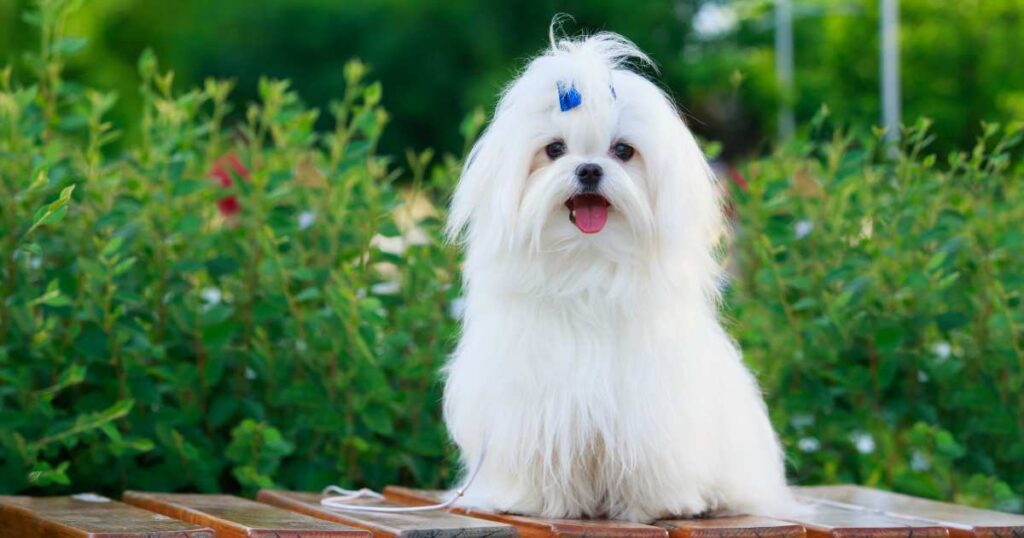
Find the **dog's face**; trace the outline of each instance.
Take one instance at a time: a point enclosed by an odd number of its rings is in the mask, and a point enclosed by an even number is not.
[[[589,261],[597,259],[649,262],[654,253],[673,248],[699,253],[710,250],[710,240],[718,225],[720,213],[714,183],[702,155],[669,99],[652,82],[627,68],[627,61],[649,62],[630,42],[610,34],[600,34],[583,40],[555,42],[550,50],[534,60],[503,93],[492,122],[468,157],[450,211],[449,232],[456,235],[465,230],[471,248],[485,244],[499,246],[506,253]]]
[[[629,235],[636,239],[647,237],[653,229],[652,185],[646,159],[650,144],[638,127],[642,120],[630,105],[625,93],[621,99],[614,87],[624,85],[609,73],[607,79],[585,86],[575,80],[554,82],[555,91],[533,97],[542,101],[547,97],[549,108],[541,111],[528,121],[538,130],[529,148],[533,150],[522,190],[521,215],[527,216],[535,231],[542,231],[541,236],[567,243],[586,241],[580,235],[605,233],[604,242],[614,241],[610,236]],[[540,72],[537,77],[542,81],[550,77]]]

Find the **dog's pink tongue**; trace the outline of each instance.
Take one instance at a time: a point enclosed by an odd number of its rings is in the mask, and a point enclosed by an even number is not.
[[[602,230],[607,221],[609,204],[602,196],[591,194],[581,194],[572,198],[572,208],[575,213],[575,224],[584,234],[596,233]]]

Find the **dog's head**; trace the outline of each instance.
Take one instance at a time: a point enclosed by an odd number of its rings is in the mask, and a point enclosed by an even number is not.
[[[656,85],[630,68],[639,64],[651,65],[650,59],[630,42],[615,34],[601,33],[584,39],[552,39],[551,48],[529,63],[524,72],[505,89],[490,124],[469,155],[452,203],[447,231],[454,237],[465,232],[471,249],[478,243],[499,246],[507,253],[532,255],[559,255],[585,263],[597,258],[649,262],[653,252],[710,253],[712,238],[718,231],[721,215],[713,177],[693,137],[680,118],[673,103]]]

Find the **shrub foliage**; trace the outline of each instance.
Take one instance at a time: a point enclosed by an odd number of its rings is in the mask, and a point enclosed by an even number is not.
[[[1022,137],[1021,126],[984,125],[984,135],[969,152],[954,152],[942,159],[926,150],[931,140],[927,120],[904,132],[902,148],[887,147],[878,131],[859,135],[843,132],[825,133],[821,126],[828,111],[824,109],[812,126],[822,143],[796,142],[770,157],[746,165],[748,188],[736,190],[737,230],[735,276],[728,301],[738,337],[748,360],[760,371],[775,421],[785,440],[795,478],[806,483],[844,481],[888,487],[920,495],[1020,511],[1024,479],[1024,317],[1021,292],[1024,287],[1024,171],[1014,152]]]
[[[48,0],[26,18],[39,27],[42,48],[27,58],[33,75],[18,83],[10,66],[0,76],[0,491],[38,494],[90,490],[116,494],[123,489],[250,492],[269,485],[312,490],[330,483],[377,486],[396,481],[438,487],[452,476],[438,404],[437,370],[455,335],[459,293],[457,253],[440,240],[441,207],[456,175],[457,162],[448,156],[432,166],[430,153],[408,155],[402,168],[374,151],[388,115],[380,108],[381,86],[365,83],[366,67],[355,61],[344,70],[345,87],[329,112],[335,128],[323,133],[312,128],[321,112],[305,107],[285,81],[261,80],[258,101],[231,114],[228,82],[211,80],[195,90],[174,91],[173,75],[145,53],[140,62],[139,140],[121,140],[106,116],[117,96],[63,80],[61,66],[84,43],[62,35],[66,2]],[[883,144],[879,133],[830,132],[821,113],[810,135],[742,168],[747,186],[732,191],[735,231],[729,259],[734,277],[726,299],[732,329],[761,378],[796,480],[806,483],[849,481],[1018,511],[1024,489],[1024,308],[1020,308],[1024,261],[1022,168],[1015,152],[1022,131],[990,124],[974,149],[940,158],[928,152],[927,124],[906,131],[898,149]],[[468,141],[480,126],[481,113],[462,125]]]
[[[262,80],[258,100],[241,112],[238,125],[228,126],[230,82],[213,80],[186,92],[173,91],[173,72],[161,70],[152,54],[144,54],[138,65],[144,104],[138,115],[142,134],[137,142],[118,141],[119,128],[103,118],[117,97],[62,80],[61,64],[81,43],[59,34],[65,12],[60,2],[45,2],[26,18],[41,27],[42,49],[28,59],[37,76],[26,85],[14,81],[10,67],[0,73],[0,441],[0,490],[34,492],[92,489],[113,493],[128,487],[156,490],[253,490],[273,483],[310,490],[330,482],[382,484],[393,480],[440,486],[447,441],[439,420],[436,372],[455,330],[449,307],[458,293],[456,252],[438,240],[439,220],[420,202],[431,192],[450,188],[452,160],[428,169],[429,154],[410,155],[401,193],[395,164],[373,151],[388,117],[380,107],[381,85],[364,83],[366,67],[354,61],[345,68],[345,88],[330,109],[334,130],[317,133],[312,127],[320,112],[306,108],[285,81]]]

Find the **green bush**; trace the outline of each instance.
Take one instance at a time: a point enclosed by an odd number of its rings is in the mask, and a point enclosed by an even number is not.
[[[437,372],[456,326],[449,309],[459,293],[457,252],[439,240],[440,221],[422,206],[424,198],[449,189],[456,163],[450,158],[430,169],[430,154],[410,155],[407,176],[373,151],[388,117],[380,107],[381,85],[363,83],[367,68],[355,61],[344,69],[345,89],[329,110],[336,128],[323,134],[312,129],[319,112],[305,107],[284,81],[262,80],[259,102],[249,105],[239,126],[223,125],[231,83],[213,80],[185,93],[173,91],[173,73],[161,71],[150,53],[137,64],[141,80],[140,141],[115,154],[107,148],[121,130],[103,119],[116,97],[62,79],[61,64],[83,43],[59,34],[66,12],[62,2],[45,2],[26,18],[41,27],[42,49],[28,58],[38,77],[28,85],[13,81],[9,66],[0,77],[0,491],[39,493],[92,490],[115,493],[126,487],[152,490],[247,491],[274,484],[309,490],[332,482],[381,484],[399,481],[438,487],[447,473],[447,440],[439,420]]]
[[[904,133],[904,145],[892,155],[877,133],[857,135],[837,131],[823,143],[795,142],[774,155],[746,165],[747,189],[734,193],[737,214],[736,272],[728,302],[735,332],[749,361],[759,370],[776,424],[782,434],[796,479],[802,483],[851,482],[888,487],[914,494],[1020,511],[1024,480],[1024,317],[1021,292],[1024,287],[1024,171],[1017,154],[1023,126],[984,125],[984,135],[969,153],[954,152],[943,159],[930,153],[927,121]]]
[[[140,140],[115,153],[108,145],[122,128],[103,119],[115,97],[62,80],[60,65],[83,43],[60,36],[64,11],[57,1],[30,15],[44,35],[41,51],[28,59],[37,76],[29,85],[14,81],[9,67],[0,78],[0,492],[51,493],[90,490],[116,494],[123,488],[246,492],[269,485],[311,490],[331,482],[378,487],[393,481],[435,487],[446,483],[453,471],[438,407],[437,367],[454,342],[459,256],[439,239],[441,210],[458,170],[454,158],[430,168],[430,154],[407,156],[406,173],[373,151],[388,117],[379,107],[381,87],[364,83],[365,66],[349,63],[341,98],[329,108],[336,128],[326,133],[312,129],[319,113],[304,106],[286,82],[263,80],[240,125],[225,126],[231,83],[216,81],[183,93],[172,91],[173,79],[148,53],[139,62],[143,108],[138,113]],[[1021,306],[1024,250],[1020,128],[989,125],[975,149],[940,159],[926,150],[930,137],[925,124],[905,132],[903,147],[890,151],[875,133],[827,132],[822,114],[811,127],[816,141],[799,140],[742,167],[749,186],[734,190],[735,237],[729,262],[734,275],[726,300],[732,329],[761,378],[796,480],[802,483],[849,481],[1019,511],[1024,481],[1024,310]],[[482,122],[478,113],[462,126],[470,140]]]

